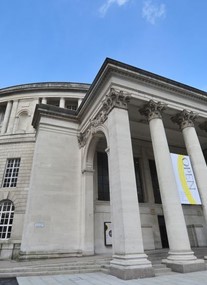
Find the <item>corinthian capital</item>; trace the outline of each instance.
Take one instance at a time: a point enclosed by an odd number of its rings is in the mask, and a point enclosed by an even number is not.
[[[111,87],[110,93],[107,95],[106,96],[102,103],[103,103],[103,111],[104,109],[107,113],[107,114],[115,107],[123,109],[127,109],[130,101],[131,95],[127,94],[122,91],[118,90],[118,91],[112,88]]]
[[[162,118],[162,114],[161,116],[162,111],[166,109],[167,105],[163,103],[159,102],[156,102],[152,100],[151,100],[146,104],[139,110],[141,115],[145,115],[148,119],[149,121],[155,118]]]
[[[181,130],[182,130],[187,127],[194,127],[194,122],[195,120],[198,116],[198,114],[194,113],[191,111],[184,110],[182,111],[181,112],[177,114],[173,117],[171,119],[173,122],[178,124]]]

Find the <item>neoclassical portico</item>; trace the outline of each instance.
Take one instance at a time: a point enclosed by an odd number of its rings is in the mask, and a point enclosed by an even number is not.
[[[175,271],[183,272],[192,271],[203,270],[205,267],[203,260],[197,260],[191,249],[184,217],[179,197],[171,159],[167,140],[162,120],[162,111],[168,107],[164,104],[151,100],[141,108],[139,112],[148,118],[155,160],[158,176],[160,188],[162,203],[166,224],[170,249],[168,257],[164,262]]]

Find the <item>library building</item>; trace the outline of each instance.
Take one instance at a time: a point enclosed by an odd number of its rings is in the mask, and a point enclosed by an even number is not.
[[[65,258],[85,258],[89,257],[108,258],[108,273],[123,279],[130,279],[155,276],[155,270],[149,254],[163,251],[167,254],[162,260],[162,264],[174,271],[183,273],[206,270],[205,257],[198,257],[193,249],[207,248],[207,92],[195,88],[118,61],[107,58],[91,84],[66,82],[34,83],[8,87],[0,89],[0,260],[14,260],[18,262],[34,260]]]

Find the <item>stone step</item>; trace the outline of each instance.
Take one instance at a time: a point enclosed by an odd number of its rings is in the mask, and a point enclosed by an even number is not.
[[[158,264],[154,264],[153,267],[155,274],[155,276],[166,275],[173,273],[171,272],[173,271],[164,264],[160,264],[162,263]]]
[[[27,276],[40,275],[68,274],[79,273],[94,272],[102,270],[103,265],[109,265],[111,258],[84,258],[82,259],[62,260],[61,259],[57,260],[42,260],[36,261],[16,262],[12,261],[7,263],[0,267],[0,278],[3,277]],[[107,266],[104,271],[107,271]]]
[[[70,274],[87,273],[95,272],[100,271],[101,271],[101,269],[89,268],[91,269],[78,270],[80,269],[72,270],[52,270],[54,271],[47,270],[35,272],[34,271],[22,272],[13,272],[13,271],[5,273],[0,273],[0,278],[17,277],[35,276],[53,275]]]

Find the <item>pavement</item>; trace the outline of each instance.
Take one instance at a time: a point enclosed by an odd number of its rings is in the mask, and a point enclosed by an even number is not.
[[[2,279],[0,281],[0,285],[11,285],[9,284],[16,285],[16,284],[23,285],[124,285],[122,284],[129,285],[207,285],[207,271],[201,271],[199,272],[187,273],[185,274],[175,273],[168,275],[154,277],[152,278],[136,279],[124,281],[115,277],[101,272],[76,274],[66,275],[40,276],[26,277],[17,277],[18,283],[1,283]]]

